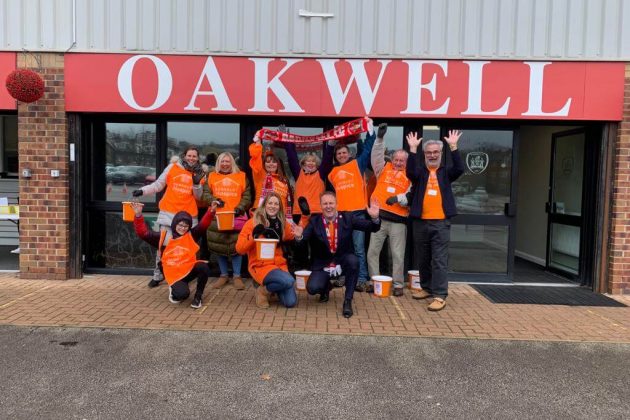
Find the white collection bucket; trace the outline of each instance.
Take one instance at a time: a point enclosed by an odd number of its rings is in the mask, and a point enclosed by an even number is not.
[[[274,239],[256,238],[255,241],[256,243],[257,257],[262,260],[273,260],[275,257],[275,253],[276,247],[280,240]]]
[[[378,276],[372,276],[372,280],[374,288],[374,296],[381,297],[389,297],[391,293],[392,285],[393,281],[392,277],[386,276],[376,275]]]
[[[308,282],[309,278],[311,274],[311,271],[306,270],[302,270],[300,271],[296,271],[295,274],[296,282],[296,286],[297,290],[306,290],[306,286]]]
[[[412,270],[408,271],[408,287],[413,290],[421,290],[419,270]]]

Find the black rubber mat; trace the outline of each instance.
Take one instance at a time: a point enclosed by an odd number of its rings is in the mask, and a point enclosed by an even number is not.
[[[577,287],[555,287],[521,286],[479,285],[472,285],[476,290],[490,301],[494,303],[509,304],[529,304],[552,305],[585,306],[614,307],[627,307],[622,303],[603,295],[595,293],[589,290]]]

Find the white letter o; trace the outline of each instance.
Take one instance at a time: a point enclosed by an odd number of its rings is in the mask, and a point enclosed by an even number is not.
[[[144,111],[149,111],[154,110],[162,106],[169,98],[172,91],[172,75],[167,65],[160,59],[154,56],[148,55],[137,55],[128,59],[121,67],[118,76],[118,89],[121,97],[127,105],[137,110]],[[132,74],[136,62],[144,58],[150,59],[155,66],[158,77],[158,89],[156,99],[152,105],[145,107],[140,106],[136,101],[133,94],[132,83]]]

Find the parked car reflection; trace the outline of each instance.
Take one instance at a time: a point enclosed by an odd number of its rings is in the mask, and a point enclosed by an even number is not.
[[[156,172],[154,167],[136,166],[131,165],[129,166],[122,165],[120,166],[112,166],[106,168],[106,182],[116,184],[120,184],[124,183],[129,184],[145,184],[148,177],[152,176],[155,181]]]

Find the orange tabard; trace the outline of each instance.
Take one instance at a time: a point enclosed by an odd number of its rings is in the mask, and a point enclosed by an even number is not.
[[[337,211],[353,211],[365,209],[367,206],[367,196],[365,182],[363,177],[360,172],[357,161],[355,159],[343,165],[334,167],[330,173],[328,178],[335,190],[337,198]]]
[[[437,178],[437,174],[436,170],[431,170],[427,184],[423,201],[422,215],[422,219],[437,220],[445,219],[442,202],[442,198]]]
[[[186,234],[175,239],[171,238],[163,251],[161,255],[162,268],[166,282],[170,285],[183,278],[191,272],[196,262],[198,262],[196,255],[200,247],[194,240],[191,233],[187,232]],[[163,231],[161,235],[159,248],[160,250],[167,231]]]
[[[396,203],[393,205],[386,204],[386,200],[392,196],[406,193],[412,183],[407,178],[404,170],[400,171],[394,170],[391,163],[387,163],[383,169],[379,177],[374,191],[371,197],[377,199],[380,205],[381,210],[387,211],[406,218],[409,214],[409,208]]]
[[[225,205],[220,211],[233,211],[240,202],[243,193],[246,187],[246,177],[244,172],[233,173],[229,174],[221,174],[213,171],[209,176],[208,185],[212,193],[213,197],[222,199],[225,203]]]
[[[191,173],[182,168],[178,164],[173,164],[167,175],[166,182],[167,185],[165,193],[159,204],[159,209],[171,213],[176,213],[180,211],[187,211],[193,218],[197,216],[198,212],[197,205],[192,192],[193,184]]]
[[[262,190],[263,190],[266,179],[267,173],[264,169],[264,164],[262,155],[263,151],[263,146],[259,143],[253,143],[249,145],[250,161],[250,167],[252,170],[252,174],[256,195],[254,200],[252,209],[257,208],[261,201]],[[284,182],[280,180],[277,174],[272,174],[272,190],[281,196],[283,200],[283,205],[286,210],[288,204],[288,198],[289,192],[288,185]]]
[[[321,213],[320,195],[325,189],[324,183],[322,180],[318,171],[307,175],[302,169],[301,172],[295,184],[295,196],[294,201],[293,214],[301,214],[301,211],[299,207],[298,198],[302,196],[305,197],[309,205],[311,213]]]

